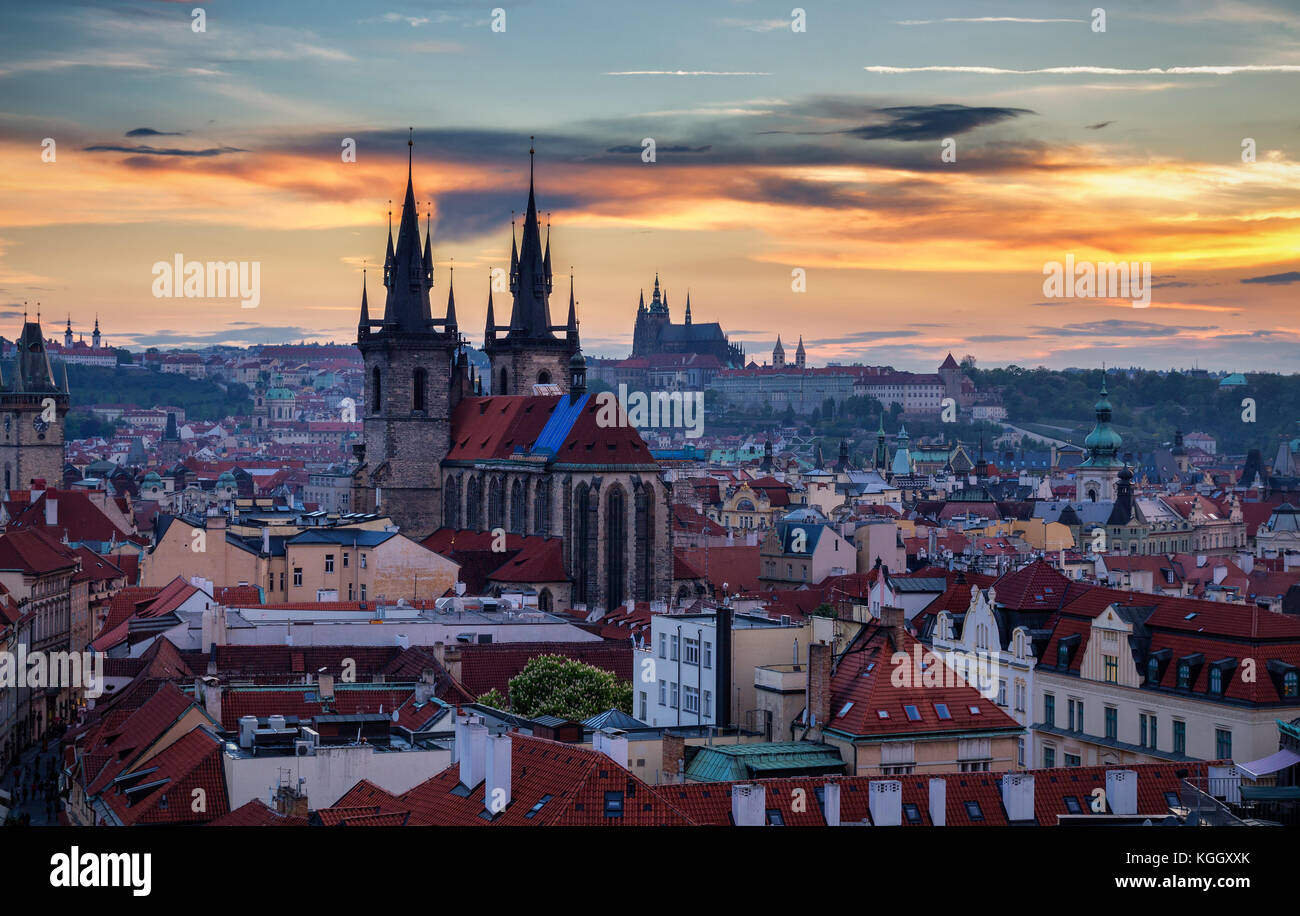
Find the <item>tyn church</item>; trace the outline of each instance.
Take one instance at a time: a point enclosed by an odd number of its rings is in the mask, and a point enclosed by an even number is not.
[[[365,362],[364,435],[353,480],[355,510],[385,512],[410,537],[421,539],[437,529],[507,532],[561,538],[568,595],[543,596],[543,607],[557,600],[607,611],[628,600],[668,599],[671,586],[672,557],[668,483],[643,440],[632,426],[601,427],[596,402],[586,391],[586,369],[580,346],[572,278],[566,324],[552,325],[549,300],[552,284],[549,230],[543,249],[530,159],[530,187],[521,238],[512,237],[509,287],[513,298],[509,325],[497,325],[491,287],[488,294],[484,349],[490,360],[489,396],[471,368],[459,328],[450,278],[445,316],[434,318],[430,306],[435,273],[429,227],[421,246],[411,166],[395,244],[390,227],[384,270],[385,303],[382,319],[371,319],[364,283],[357,343]]]

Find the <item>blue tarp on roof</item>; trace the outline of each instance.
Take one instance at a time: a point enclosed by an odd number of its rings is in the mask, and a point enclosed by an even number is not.
[[[575,402],[567,395],[561,397],[557,403],[551,416],[533,446],[531,454],[555,454],[567,438],[574,424],[589,400],[591,394],[585,394]]]

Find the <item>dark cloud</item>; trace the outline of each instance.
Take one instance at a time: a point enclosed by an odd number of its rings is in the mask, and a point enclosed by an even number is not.
[[[141,347],[155,346],[160,347],[217,345],[221,344],[235,346],[253,344],[278,343],[308,339],[316,339],[331,333],[328,329],[306,328],[295,326],[265,326],[242,322],[227,324],[224,329],[205,333],[199,332],[159,331],[130,337],[135,345]]]
[[[1244,284],[1252,284],[1285,285],[1293,283],[1300,282],[1300,271],[1293,271],[1284,273],[1248,278],[1244,278],[1240,282]]]
[[[759,131],[760,134],[843,134],[866,140],[932,141],[963,134],[983,126],[994,124],[1036,112],[1029,109],[994,107],[974,107],[949,103],[945,104],[863,108],[855,112],[851,107],[824,101],[823,106],[843,116],[871,117],[876,119],[876,123],[829,130],[778,129]]]
[[[521,216],[520,208],[527,200],[526,187],[518,189],[483,192],[478,190],[445,192],[438,196],[436,207],[435,238],[441,242],[476,238],[501,229],[509,219],[512,211]],[[583,198],[573,195],[547,193],[544,200],[545,208],[561,211],[582,207],[586,202]],[[503,262],[509,258],[509,240],[503,237],[501,241]]]
[[[1117,319],[1106,319],[1087,323],[1065,325],[1059,328],[1039,327],[1032,329],[1036,334],[1049,336],[1144,337],[1157,334],[1167,337],[1175,337],[1185,332],[1217,330],[1216,326],[1167,326],[1152,322]]]
[[[708,152],[712,147],[708,145],[693,147],[682,145],[661,146],[656,144],[655,149],[656,154],[661,153],[686,153],[695,154]],[[620,145],[608,148],[605,152],[617,154],[639,154],[643,152],[643,147],[639,145]]]
[[[174,131],[160,131],[152,128],[140,127],[125,132],[124,136],[128,138],[150,136],[182,136],[186,132]]]
[[[1171,281],[1155,282],[1152,283],[1152,289],[1169,288],[1186,288],[1198,286],[1198,284],[1186,281],[1179,281],[1169,280]]]
[[[234,153],[248,152],[248,150],[232,147],[221,147],[196,150],[188,150],[176,148],[157,148],[145,145],[132,146],[106,145],[91,145],[83,148],[84,151],[99,152],[118,152],[138,155],[180,157],[194,157],[205,158],[218,156]]]
[[[1098,130],[1102,129],[1116,122],[1109,120],[1085,126],[1086,129],[1091,130]]]

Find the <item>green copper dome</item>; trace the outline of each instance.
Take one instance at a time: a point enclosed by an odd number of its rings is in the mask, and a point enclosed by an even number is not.
[[[1104,375],[1100,396],[1095,406],[1096,414],[1096,425],[1086,438],[1084,444],[1088,452],[1088,458],[1080,465],[1087,467],[1120,467],[1119,454],[1123,439],[1118,432],[1111,427],[1112,406],[1109,400]]]

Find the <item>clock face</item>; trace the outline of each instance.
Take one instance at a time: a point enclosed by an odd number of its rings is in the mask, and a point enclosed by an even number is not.
[[[33,420],[33,425],[36,431],[42,434],[47,431],[49,427],[49,423],[43,419],[41,415],[36,415]]]

